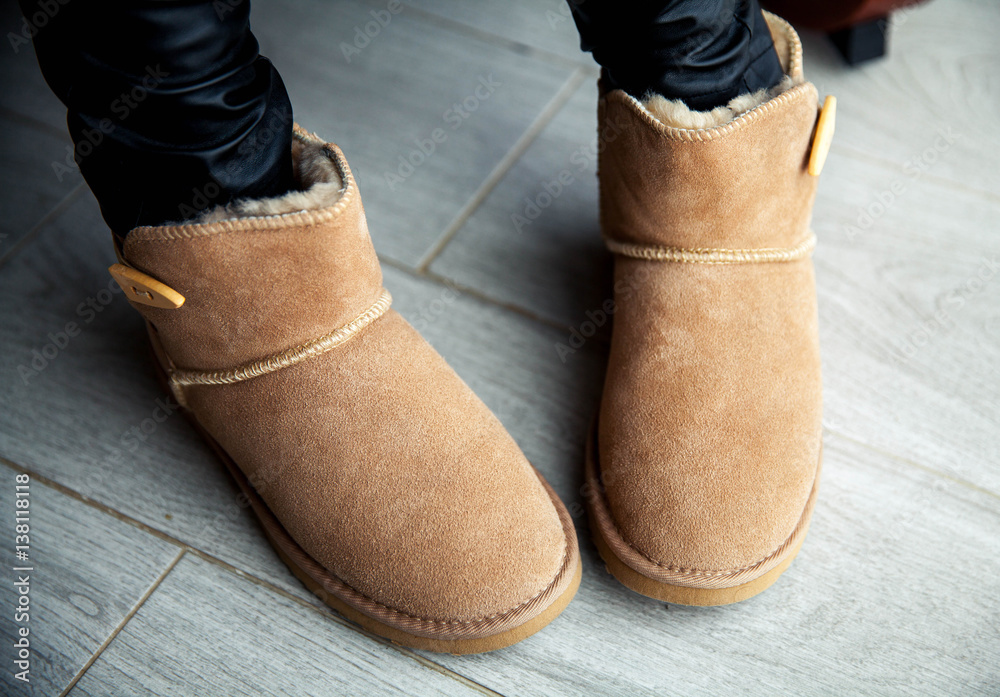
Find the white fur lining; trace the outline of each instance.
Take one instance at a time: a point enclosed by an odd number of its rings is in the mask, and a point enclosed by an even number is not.
[[[331,207],[339,200],[344,191],[342,179],[334,162],[325,151],[323,143],[293,138],[292,145],[293,172],[298,189],[277,197],[257,199],[241,199],[208,210],[184,224],[200,224],[242,218],[276,215]]]
[[[682,100],[669,100],[658,94],[648,95],[642,103],[655,118],[668,127],[684,129],[706,129],[718,127],[734,120],[741,115],[757,107],[793,87],[797,83],[787,74],[779,84],[769,89],[764,89],[735,97],[726,105],[717,107],[709,111],[697,111],[690,109]]]

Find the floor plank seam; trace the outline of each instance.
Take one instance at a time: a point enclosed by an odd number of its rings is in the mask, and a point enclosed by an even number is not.
[[[901,163],[862,151],[858,150],[846,145],[835,143],[830,148],[841,156],[892,171],[899,177],[910,179],[915,178],[904,171],[905,163]],[[981,198],[992,203],[1000,203],[1000,195],[990,191],[971,186],[959,180],[946,177],[922,169],[919,174],[919,179],[925,181]]]
[[[421,272],[406,264],[387,257],[379,256],[379,262],[415,279],[428,282],[446,289],[450,289],[483,303],[551,328],[564,332],[572,331],[572,327],[542,316],[527,308],[497,299],[479,289],[465,285],[447,277],[432,271]],[[608,343],[604,337],[594,337],[596,340]]]
[[[158,589],[160,585],[186,553],[186,549],[180,549],[174,558],[158,576],[144,593],[137,601],[122,620],[97,649],[81,669],[71,680],[60,694],[60,697],[65,697],[102,654],[154,592]]]
[[[987,489],[967,480],[955,476],[939,469],[916,462],[904,456],[897,455],[828,427],[824,426],[823,431],[833,437],[842,439],[873,453],[943,479],[990,497],[1000,500],[1000,494]]]
[[[331,621],[335,622],[399,653],[462,683],[478,687],[484,694],[496,695],[496,693],[464,676],[430,660],[405,647],[396,644],[389,640],[369,632],[362,627],[339,615],[317,599],[311,600],[295,595],[287,590],[219,558],[179,541],[177,542],[182,545],[193,555],[220,568],[224,571],[254,584],[318,614]]]
[[[19,240],[5,253],[0,256],[0,269],[21,252],[33,240],[37,237],[40,230],[62,214],[83,192],[86,188],[86,184],[81,182],[71,190],[48,212]]]
[[[481,204],[523,155],[545,128],[565,105],[587,77],[586,71],[577,67],[525,131],[497,164],[472,196],[419,261],[416,268],[419,272],[425,272]]]
[[[436,13],[408,3],[405,6],[406,10],[426,22],[454,32],[495,46],[519,55],[525,56],[543,62],[557,62],[565,67],[588,69],[596,77],[600,72],[596,64],[590,62],[585,53],[581,50],[579,59],[575,59],[529,44],[524,43]],[[386,2],[377,0],[365,0],[365,4],[381,8]]]
[[[527,308],[495,298],[480,289],[462,284],[447,277],[432,271],[428,271],[421,277],[444,287],[451,287],[483,303],[489,304],[500,309],[520,316],[531,321],[562,332],[572,332],[573,327],[545,317]],[[604,337],[593,337],[599,342],[608,343]]]
[[[499,694],[465,676],[455,672],[423,656],[371,633],[328,609],[318,599],[314,602],[295,595],[275,584],[204,551],[130,516],[82,494],[73,489],[0,456],[0,463],[19,472],[27,473],[35,481],[131,526],[178,547],[179,553],[164,574],[174,567],[183,554],[189,553],[230,573],[291,601],[347,628],[359,633],[451,678],[489,695]],[[61,697],[70,689],[97,658],[97,653],[66,688]],[[98,655],[114,636],[98,648]]]
[[[31,129],[37,132],[67,140],[70,138],[68,130],[55,127],[45,122],[38,120],[31,116],[4,106],[0,106],[0,117]]]

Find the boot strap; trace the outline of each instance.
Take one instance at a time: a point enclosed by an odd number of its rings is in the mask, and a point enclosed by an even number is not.
[[[169,371],[169,383],[176,396],[182,387],[196,385],[223,385],[236,383],[276,371],[323,354],[347,342],[380,317],[388,310],[391,303],[391,294],[383,288],[379,298],[366,310],[352,321],[327,334],[289,349],[237,367],[229,370],[206,371],[175,369]]]

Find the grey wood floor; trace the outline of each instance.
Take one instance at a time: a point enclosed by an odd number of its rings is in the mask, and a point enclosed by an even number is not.
[[[104,302],[112,253],[97,206],[76,172],[58,178],[51,163],[66,161],[64,112],[42,81],[30,49],[0,49],[0,207],[0,475],[9,530],[15,473],[32,474],[32,683],[12,679],[13,552],[7,550],[0,592],[1,692],[6,695],[367,695],[383,693],[545,695],[1000,695],[1000,331],[1000,5],[994,0],[938,0],[896,16],[890,59],[848,71],[822,38],[806,34],[806,72],[821,90],[839,97],[838,133],[821,184],[814,220],[826,391],[824,484],[809,540],[791,570],[768,592],[738,606],[704,609],[668,606],[631,594],[605,573],[578,515],[585,569],[579,596],[550,628],[510,649],[473,658],[425,654],[395,647],[336,617],[303,589],[272,552],[226,476],[182,418],[153,419],[160,393],[151,375],[138,316],[119,298]],[[561,0],[413,1],[348,63],[341,49],[386,1],[256,0],[254,29],[287,83],[300,122],[341,144],[353,164],[396,308],[411,319],[493,409],[566,502],[580,502],[583,438],[599,392],[607,337],[597,336],[563,361],[554,348],[608,296],[609,259],[598,240],[594,163],[577,164],[595,137],[595,66],[578,48],[574,28]],[[415,143],[445,123],[444,111],[473,92],[481,78],[498,86],[413,175],[398,183],[386,177]],[[529,225],[518,230],[510,218],[565,168],[575,180]],[[32,371],[34,358],[71,321],[82,330]],[[12,2],[0,14],[4,34],[21,26]],[[94,297],[102,311],[82,318],[77,307]]]

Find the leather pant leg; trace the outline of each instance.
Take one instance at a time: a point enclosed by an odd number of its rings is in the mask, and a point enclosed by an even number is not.
[[[67,122],[75,147],[75,158],[111,229],[122,238],[132,227],[183,220],[211,206],[238,198],[280,195],[294,187],[291,159],[292,109],[284,85],[273,65],[258,53],[258,44],[249,27],[250,0],[133,0],[123,3],[94,0],[69,0],[63,4],[48,0],[50,18],[32,39],[45,80],[68,109]],[[23,13],[29,18],[39,10],[39,0],[19,0]]]
[[[591,52],[601,66],[612,89],[619,88],[641,100],[647,93],[658,93],[669,99],[681,99],[692,109],[708,110],[725,104],[734,97],[776,85],[784,77],[767,25],[756,0],[630,0],[626,3],[607,0],[568,0],[581,36],[581,49]]]

